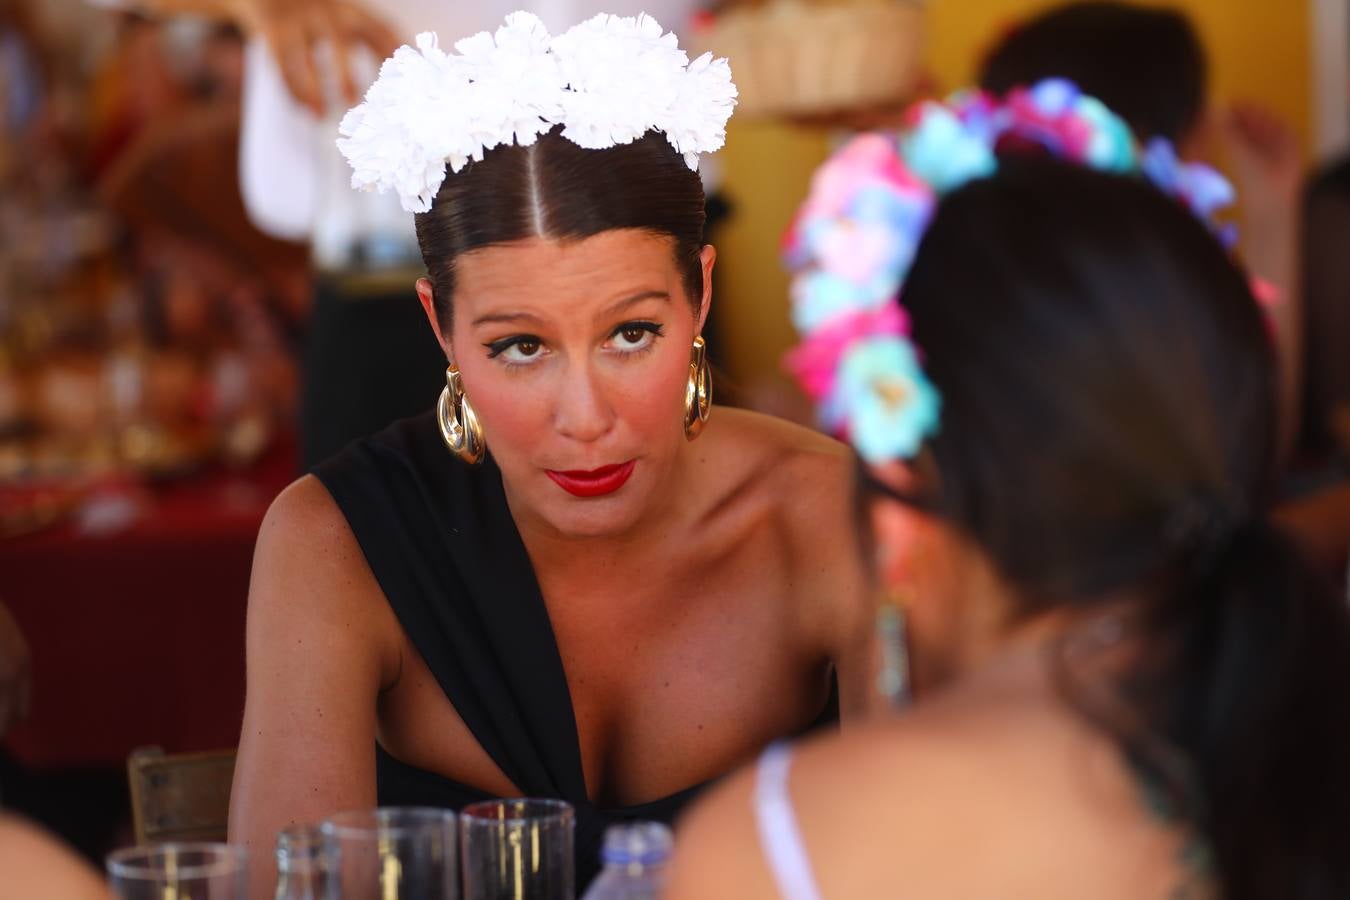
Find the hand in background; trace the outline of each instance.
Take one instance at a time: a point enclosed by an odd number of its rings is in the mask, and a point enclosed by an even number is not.
[[[330,48],[340,88],[349,105],[357,102],[359,89],[352,74],[352,55],[360,47],[368,48],[379,60],[388,57],[401,42],[387,23],[354,0],[237,0],[240,23],[248,32],[264,37],[271,48],[291,92],[301,102],[320,114],[324,113],[323,76],[317,58],[321,47]]]
[[[1293,215],[1297,208],[1304,173],[1299,144],[1294,130],[1277,115],[1254,104],[1235,104],[1222,119],[1222,129],[1240,200],[1253,217],[1287,213]]]
[[[31,691],[31,659],[28,645],[16,622],[6,607],[0,604],[0,737],[4,736],[12,727],[26,717],[29,711]]]
[[[1239,104],[1225,114],[1220,124],[1241,207],[1240,238],[1242,252],[1250,272],[1275,286],[1281,299],[1268,310],[1278,346],[1280,423],[1278,440],[1279,456],[1283,462],[1290,458],[1300,425],[1304,359],[1304,335],[1299,263],[1301,189],[1304,172],[1298,139],[1293,129],[1275,114],[1251,104]]]

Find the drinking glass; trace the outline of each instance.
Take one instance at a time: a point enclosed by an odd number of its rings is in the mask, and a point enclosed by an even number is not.
[[[113,852],[107,859],[109,882],[114,896],[120,900],[247,900],[247,857],[242,847],[219,843],[169,843],[164,845],[134,847]]]
[[[274,900],[336,900],[340,898],[335,854],[317,825],[297,824],[283,829],[278,835],[276,850],[277,884]]]
[[[331,859],[336,861],[340,896],[345,900],[457,900],[459,895],[456,859],[456,815],[453,811],[424,808],[381,808],[338,814],[324,821],[320,827]]]
[[[573,847],[574,811],[568,803],[554,800],[521,799],[485,802],[466,807],[460,815],[464,900],[574,900],[575,883]]]

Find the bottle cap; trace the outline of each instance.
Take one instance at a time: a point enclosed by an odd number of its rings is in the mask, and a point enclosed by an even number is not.
[[[656,822],[635,822],[611,826],[607,829],[601,860],[606,864],[633,865],[653,865],[666,861],[670,856],[673,846],[673,836],[669,826]]]

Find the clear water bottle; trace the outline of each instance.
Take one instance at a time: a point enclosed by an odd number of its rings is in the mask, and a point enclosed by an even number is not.
[[[276,854],[278,877],[276,900],[337,900],[338,892],[334,851],[325,841],[318,827],[310,825],[295,825],[282,830],[278,836]]]
[[[672,832],[666,825],[653,822],[637,822],[612,826],[607,830],[602,855],[603,869],[582,900],[658,900],[664,887],[667,866],[673,847]]]

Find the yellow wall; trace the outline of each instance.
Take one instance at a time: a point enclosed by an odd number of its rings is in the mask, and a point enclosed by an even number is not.
[[[721,274],[718,315],[732,373],[740,382],[753,382],[778,372],[781,355],[794,338],[787,316],[787,280],[778,263],[778,242],[806,188],[809,173],[825,154],[829,136],[780,125],[733,120],[723,157],[725,184],[737,211],[734,219],[719,237]],[[1197,25],[1210,57],[1212,100],[1220,106],[1238,99],[1257,101],[1293,122],[1308,149],[1312,133],[1312,96],[1308,4],[1302,0],[1175,0],[1172,5],[1189,13]],[[1007,27],[1028,14],[1056,4],[1057,0],[929,0],[927,59],[937,84],[948,90],[971,82],[983,53]]]

